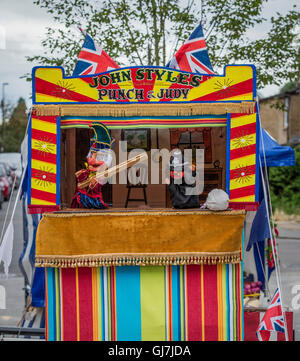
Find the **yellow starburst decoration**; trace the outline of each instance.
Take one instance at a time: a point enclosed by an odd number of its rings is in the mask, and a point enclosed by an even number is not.
[[[252,134],[244,134],[240,133],[242,134],[238,134],[238,137],[232,140],[233,144],[235,148],[240,148],[249,146],[249,145],[253,144],[254,140],[254,135]]]
[[[34,181],[38,186],[46,188],[50,186],[51,183],[55,183],[56,179],[55,173],[54,175],[53,172],[53,168],[52,168],[45,166],[44,167],[40,167],[38,171],[36,172]]]
[[[41,155],[45,156],[47,152],[48,153],[53,153],[54,149],[55,149],[55,145],[50,143],[50,139],[46,138],[48,137],[44,137],[39,140],[34,140],[33,143],[34,147],[39,151]]]
[[[230,88],[232,85],[233,80],[229,79],[230,78],[227,78],[223,79],[217,79],[215,83],[214,84],[214,88],[217,92],[218,91],[217,97],[223,98],[224,97],[229,97],[234,96],[234,91]]]
[[[75,87],[70,82],[62,80],[63,81],[58,81],[56,84],[56,86],[53,92],[53,95],[58,98],[65,99],[71,99],[73,98],[73,94],[72,93],[75,89]]]
[[[237,169],[232,170],[233,177],[233,181],[244,184],[249,182],[251,179],[251,175],[253,174],[252,167],[248,166],[244,166],[240,165]]]

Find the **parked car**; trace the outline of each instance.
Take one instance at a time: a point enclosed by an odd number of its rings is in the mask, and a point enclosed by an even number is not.
[[[17,189],[20,185],[21,177],[22,173],[20,169],[20,165],[19,167],[17,163],[9,163],[10,167],[12,170],[14,174],[15,179],[16,177],[15,184],[15,189]]]
[[[19,153],[0,153],[0,162],[3,162],[8,163],[15,174],[16,176],[15,188],[18,188],[21,180],[22,171],[21,158],[21,154]]]
[[[0,165],[0,182],[1,182],[3,186],[3,190],[4,200],[6,201],[9,199],[12,189],[11,185],[7,176],[6,171],[3,165],[1,163]]]
[[[9,163],[1,161],[0,164],[1,165],[4,167],[7,177],[11,187],[12,187],[14,180],[15,176],[15,172],[13,171],[12,170],[9,164]]]
[[[2,181],[0,181],[0,209],[2,209],[2,205],[4,201],[4,185]]]

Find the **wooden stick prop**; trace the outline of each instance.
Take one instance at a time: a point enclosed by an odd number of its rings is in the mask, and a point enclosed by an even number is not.
[[[86,188],[84,187],[90,186],[91,189],[94,188],[99,181],[104,178],[109,178],[118,173],[135,165],[137,162],[145,160],[148,154],[144,153],[129,159],[128,160],[108,169],[101,171],[94,176],[80,183],[78,183],[78,188],[81,189]]]

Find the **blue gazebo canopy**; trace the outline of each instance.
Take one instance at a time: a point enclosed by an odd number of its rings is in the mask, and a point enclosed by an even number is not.
[[[295,154],[293,148],[286,146],[281,146],[266,130],[262,129],[262,138],[260,141],[260,156],[262,161],[262,165],[264,165],[264,156],[263,149],[265,153],[266,163],[267,167],[293,166],[295,166]],[[262,144],[263,141],[263,146]]]

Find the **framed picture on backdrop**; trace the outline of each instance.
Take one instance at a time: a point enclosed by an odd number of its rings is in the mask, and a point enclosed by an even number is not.
[[[149,129],[122,129],[121,136],[121,140],[123,141],[127,141],[127,151],[130,151],[134,149],[142,149],[148,151],[151,149],[151,130]]]

